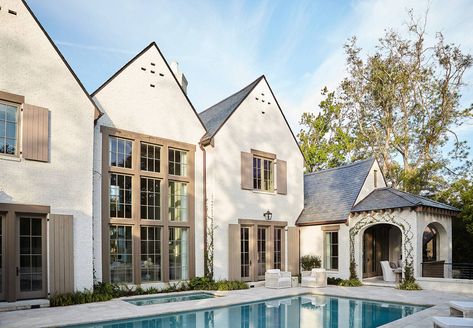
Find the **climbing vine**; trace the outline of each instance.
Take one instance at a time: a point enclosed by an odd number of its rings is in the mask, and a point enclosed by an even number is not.
[[[403,241],[402,245],[403,249],[403,260],[406,268],[407,267],[413,268],[413,253],[414,249],[412,243],[414,236],[411,225],[404,219],[395,216],[389,213],[382,213],[384,214],[376,213],[370,213],[361,219],[349,230],[350,240],[350,263],[355,265],[355,238],[362,229],[367,226],[379,223],[386,223],[393,224],[399,227],[403,236]]]

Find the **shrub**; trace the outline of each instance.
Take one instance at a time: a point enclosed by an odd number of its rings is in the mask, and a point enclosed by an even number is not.
[[[50,306],[54,307],[88,303],[106,301],[119,297],[163,293],[176,292],[192,290],[214,290],[225,291],[243,289],[249,288],[246,283],[238,281],[231,281],[225,280],[215,281],[205,277],[197,277],[189,280],[188,282],[182,281],[170,284],[167,288],[159,289],[151,287],[146,290],[139,286],[135,288],[122,285],[100,282],[95,283],[93,291],[87,290],[71,293],[51,295],[50,299]]]
[[[399,289],[404,290],[422,290],[422,289],[417,283],[413,275],[413,270],[411,264],[407,265],[406,266],[404,270],[404,277],[398,286]]]
[[[314,268],[320,268],[321,266],[321,260],[319,256],[309,255],[305,255],[300,258],[301,266],[303,271],[309,271],[313,269]]]
[[[327,284],[332,285],[339,285],[342,281],[344,279],[338,278],[328,277],[327,280]]]
[[[339,286],[350,287],[359,287],[363,285],[359,279],[349,279],[347,280],[341,280],[338,284]]]

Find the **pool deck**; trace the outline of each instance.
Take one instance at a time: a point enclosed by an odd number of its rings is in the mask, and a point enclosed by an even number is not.
[[[270,289],[259,287],[243,290],[227,292],[215,292],[221,297],[175,303],[171,303],[141,306],[134,305],[119,299],[103,302],[63,307],[24,310],[0,313],[0,327],[18,328],[23,327],[53,327],[74,324],[81,324],[91,322],[116,320],[189,311],[194,311],[209,308],[221,307],[243,303],[262,301],[267,299],[311,293],[315,294],[347,297],[389,302],[405,303],[417,305],[428,305],[432,307],[386,325],[382,327],[433,327],[431,316],[449,316],[448,300],[473,300],[473,294],[457,294],[435,291],[403,291],[387,287],[365,286],[356,288],[333,286],[329,286],[325,288],[309,288],[297,287],[285,289]],[[166,294],[158,294],[162,296]]]

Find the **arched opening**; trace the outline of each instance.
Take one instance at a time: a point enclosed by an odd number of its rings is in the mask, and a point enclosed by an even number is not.
[[[363,236],[363,278],[379,277],[383,276],[382,266],[381,261],[388,261],[392,269],[401,267],[402,253],[402,234],[400,228],[392,224],[380,223],[369,227],[364,231]]]
[[[422,251],[423,257],[423,262],[430,262],[439,260],[439,250],[438,248],[440,244],[439,240],[440,236],[438,231],[434,224],[431,223],[425,227],[423,234],[423,247]]]

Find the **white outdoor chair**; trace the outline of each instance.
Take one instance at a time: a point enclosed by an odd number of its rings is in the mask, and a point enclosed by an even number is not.
[[[380,261],[383,274],[383,280],[389,282],[395,282],[396,280],[396,275],[394,271],[391,267],[389,263],[389,261]]]
[[[302,271],[301,286],[304,287],[326,287],[327,285],[327,274],[325,269],[318,268],[314,269],[310,270],[312,271]]]
[[[456,328],[473,327],[473,318],[469,318],[449,317],[433,317],[433,327],[436,328]]]
[[[292,287],[291,273],[289,272],[281,271],[278,269],[270,269],[272,270],[267,270],[265,274],[265,287],[268,288],[288,288]]]
[[[473,302],[469,301],[451,301],[449,302],[450,310],[450,315],[456,317],[473,318]]]

